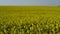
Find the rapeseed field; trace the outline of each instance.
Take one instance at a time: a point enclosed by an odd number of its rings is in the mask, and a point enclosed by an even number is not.
[[[0,6],[0,34],[60,34],[60,7],[52,6]]]

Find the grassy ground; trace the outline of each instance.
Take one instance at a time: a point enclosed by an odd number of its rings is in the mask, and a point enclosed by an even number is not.
[[[0,34],[60,34],[60,7],[52,6],[0,6]]]

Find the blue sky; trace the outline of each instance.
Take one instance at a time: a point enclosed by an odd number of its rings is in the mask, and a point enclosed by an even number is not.
[[[57,6],[55,5],[59,6],[58,5],[60,6],[60,0],[0,0],[0,5],[52,5]]]

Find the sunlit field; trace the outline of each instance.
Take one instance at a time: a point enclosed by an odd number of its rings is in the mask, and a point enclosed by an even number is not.
[[[0,6],[0,34],[60,34],[60,7],[52,6]]]

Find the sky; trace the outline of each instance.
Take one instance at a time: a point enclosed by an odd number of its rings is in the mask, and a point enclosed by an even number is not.
[[[46,5],[51,6],[49,5],[54,6],[60,6],[60,0],[0,0],[0,5],[30,5],[28,6],[32,5],[36,6],[35,5],[41,6],[42,5]]]

